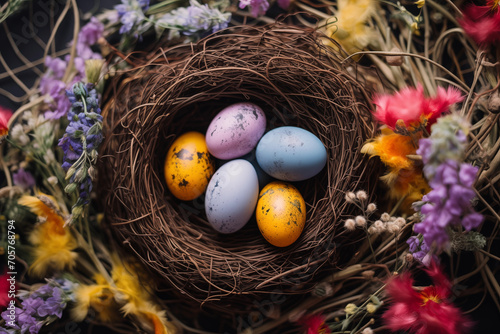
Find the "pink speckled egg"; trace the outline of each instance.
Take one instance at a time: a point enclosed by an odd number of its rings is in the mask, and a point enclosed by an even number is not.
[[[237,158],[249,153],[257,144],[265,131],[266,125],[266,118],[262,108],[252,103],[244,102],[231,105],[225,108],[217,114],[210,124],[206,133],[206,144],[209,151],[215,158],[226,160]]]

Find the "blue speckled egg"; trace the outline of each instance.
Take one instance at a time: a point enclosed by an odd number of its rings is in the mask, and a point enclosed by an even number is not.
[[[259,185],[257,175],[255,170],[251,163],[242,159],[236,159],[228,162],[219,168],[212,177],[208,185],[205,196],[205,211],[209,222],[216,231],[223,233],[234,233],[243,227],[251,218],[255,209],[259,193]]]
[[[327,153],[325,147],[318,137],[306,130],[298,127],[285,126],[271,130],[262,137],[257,146],[256,151],[256,158],[261,168],[268,174],[279,180],[290,181],[300,181],[308,179],[319,173],[325,167],[327,160]]]

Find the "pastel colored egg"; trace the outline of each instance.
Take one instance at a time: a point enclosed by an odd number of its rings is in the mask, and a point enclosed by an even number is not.
[[[228,160],[240,157],[250,152],[255,147],[265,131],[266,125],[266,118],[262,109],[253,103],[243,102],[231,105],[225,108],[217,114],[211,122],[206,133],[206,141],[209,152],[216,158],[224,160]]]
[[[215,163],[213,158],[208,151],[205,141],[205,137],[202,133],[194,132],[188,132],[178,137],[173,143],[169,149],[165,161],[164,170],[164,174],[167,186],[171,193],[177,198],[186,201],[195,199],[204,192],[215,170]]]
[[[258,179],[255,169],[248,161],[241,159],[236,159],[228,162],[219,168],[213,176],[208,185],[205,196],[205,210],[208,222],[212,225],[215,230],[222,233],[233,233],[241,229],[250,219],[254,212],[258,197],[259,191]]]
[[[327,160],[327,153],[325,147],[318,137],[306,130],[298,127],[285,126],[271,130],[262,137],[257,146],[256,151],[256,158],[261,168],[268,174],[279,180],[290,181],[300,181],[308,179],[319,173],[325,167]]]
[[[288,183],[280,181],[274,181],[265,186],[260,193],[256,210],[256,218],[259,229],[264,238],[273,245],[279,247],[286,247],[294,243],[299,237],[304,229],[306,218],[306,207],[304,199],[296,187]]]

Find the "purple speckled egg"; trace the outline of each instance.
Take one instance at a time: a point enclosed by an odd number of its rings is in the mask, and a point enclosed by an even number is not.
[[[206,133],[206,144],[209,151],[212,155],[219,159],[227,160],[240,157],[250,152],[257,144],[265,131],[266,125],[266,118],[262,109],[253,103],[243,102],[231,105],[225,108],[217,114],[210,124]]]

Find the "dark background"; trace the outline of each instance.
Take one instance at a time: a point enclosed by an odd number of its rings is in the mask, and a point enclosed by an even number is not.
[[[10,17],[0,28],[0,51],[9,67],[14,69],[24,64],[11,45],[7,37],[6,25],[21,54],[31,62],[36,62],[43,57],[43,47],[37,42],[37,38],[42,41],[47,42],[54,25],[66,2],[62,0],[53,1],[35,0],[29,2],[22,11]],[[490,297],[486,296],[481,306],[470,313],[470,317],[476,324],[473,333],[500,333],[500,314]],[[85,24],[89,17],[88,13],[99,13],[105,8],[110,8],[121,2],[117,0],[92,0],[88,1],[77,0],[80,10],[81,25]],[[481,276],[476,276],[466,282],[455,291],[457,295],[456,303],[464,310],[469,310],[473,308],[481,301],[482,295],[466,296],[464,291],[481,281]],[[68,42],[73,38],[73,16],[71,7],[56,35],[56,45],[58,50],[68,47]],[[44,72],[44,65],[41,63],[35,67],[38,71],[30,70],[22,71],[17,73],[18,78],[29,88],[33,87],[39,78],[40,74]],[[59,328],[52,332],[56,333],[65,332],[70,333],[87,332],[103,332],[112,333],[109,329],[91,326],[86,323],[75,327]],[[0,89],[7,91],[17,97],[23,96],[24,92],[10,77],[0,78]],[[14,110],[19,107],[20,103],[9,99],[0,94],[0,106]],[[472,256],[465,255],[461,262],[463,263],[461,271],[466,272],[471,271],[471,267],[475,266],[475,262]],[[0,76],[7,72],[4,65],[0,64]],[[489,263],[497,269],[498,265],[492,258]],[[212,316],[217,319],[217,314]],[[53,17],[51,13],[57,14]],[[495,253],[499,253],[497,248]]]

